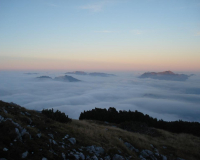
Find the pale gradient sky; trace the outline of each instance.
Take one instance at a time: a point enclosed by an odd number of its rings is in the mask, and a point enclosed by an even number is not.
[[[200,71],[200,0],[100,0],[37,0],[0,0],[0,70],[27,70],[31,69],[36,70],[46,69],[65,70],[147,70],[149,71],[154,70],[191,71]]]

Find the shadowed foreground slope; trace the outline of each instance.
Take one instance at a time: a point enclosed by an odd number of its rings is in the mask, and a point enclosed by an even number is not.
[[[194,160],[200,159],[199,149],[200,143],[200,138],[186,134],[174,134],[161,130],[156,130],[160,133],[158,137],[154,137],[137,133],[129,132],[116,127],[109,123],[101,122],[72,120],[72,122],[67,124],[58,122],[48,118],[41,113],[35,111],[29,110],[12,103],[7,103],[0,101],[0,158],[4,158],[8,160],[21,159],[47,160],[54,159],[70,159],[79,159],[83,160],[85,159],[92,160],[103,159],[107,160],[136,159],[141,159],[138,157],[143,157],[143,160],[148,159],[155,159],[162,160],[166,159],[173,160],[181,160],[177,157]]]

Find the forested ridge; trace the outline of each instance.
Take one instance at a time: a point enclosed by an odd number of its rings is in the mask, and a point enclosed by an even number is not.
[[[152,127],[165,130],[176,133],[187,133],[192,134],[198,136],[200,136],[200,123],[198,122],[191,122],[179,120],[177,121],[172,121],[168,122],[161,119],[159,121],[157,118],[153,118],[146,114],[144,114],[136,110],[137,111],[128,111],[122,110],[118,111],[113,107],[108,108],[110,109],[105,109],[97,108],[87,111],[81,112],[79,119],[80,120],[86,119],[89,120],[93,120],[104,121],[112,123],[121,124],[125,122],[128,123],[135,122],[142,123],[148,126],[148,127]]]

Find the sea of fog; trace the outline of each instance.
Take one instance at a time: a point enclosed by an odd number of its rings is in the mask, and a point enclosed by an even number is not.
[[[82,81],[80,82],[68,82],[50,81],[38,80],[36,77],[45,75],[53,78],[57,76],[65,75],[65,71],[50,71],[36,72],[39,74],[23,74],[28,72],[26,71],[21,72],[17,71],[15,72],[7,71],[0,71],[0,100],[8,102],[13,102],[29,109],[40,110],[50,108],[54,108],[66,113],[71,118],[78,119],[81,112],[85,110],[90,110],[96,108],[105,108],[114,107],[118,110],[129,110],[133,111],[137,110],[156,118],[168,121],[178,120],[180,119],[188,121],[200,121],[200,73],[197,73],[184,82],[169,81],[150,79],[141,79],[137,77],[144,72],[125,72],[113,73],[117,76],[111,77],[95,77],[87,75],[70,75]]]

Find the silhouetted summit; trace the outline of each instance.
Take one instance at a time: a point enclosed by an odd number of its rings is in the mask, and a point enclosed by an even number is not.
[[[51,77],[47,76],[41,76],[36,78],[40,79],[53,79]]]
[[[66,74],[71,74],[80,75],[84,75],[95,76],[104,77],[117,76],[113,74],[112,74],[97,72],[87,73],[83,71],[75,71],[71,72],[67,72]]]
[[[183,81],[187,80],[190,76],[183,74],[176,74],[171,71],[166,71],[162,72],[147,72],[143,74],[140,76],[138,77],[141,78],[149,78],[161,80],[165,80],[176,81]]]
[[[55,77],[55,79],[53,80],[62,81],[75,82],[81,81],[71,76],[66,75],[64,76]]]
[[[92,72],[94,73],[89,73],[90,76],[98,76],[105,77],[116,76],[114,74],[110,74],[97,72]]]
[[[70,74],[83,75],[87,75],[87,73],[83,71],[76,71],[72,72],[68,72],[65,74]]]

